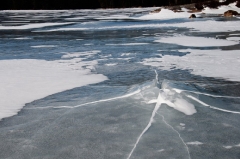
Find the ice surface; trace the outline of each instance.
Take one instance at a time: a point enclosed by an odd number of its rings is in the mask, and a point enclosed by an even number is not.
[[[181,52],[189,52],[191,53],[184,56],[180,56],[182,57],[176,56],[166,55],[161,58],[157,58],[158,63],[153,58],[144,60],[143,64],[158,67],[161,69],[167,70],[178,69],[189,70],[192,74],[204,76],[209,77],[222,78],[233,81],[240,81],[240,74],[238,73],[238,69],[240,66],[240,55],[239,50],[231,50],[227,51],[219,50],[202,50],[189,49],[185,50],[178,50]]]
[[[0,30],[20,30],[33,29],[46,27],[53,26],[57,26],[64,25],[73,24],[71,23],[31,23],[33,24],[29,24],[17,26],[0,26]]]
[[[66,12],[70,10],[1,10],[0,12],[7,13],[53,13],[62,12]]]
[[[220,46],[226,46],[239,44],[239,42],[230,41],[219,39],[210,38],[200,37],[181,36],[176,36],[174,37],[173,36],[169,37],[162,38],[159,40],[154,41],[156,42],[167,43],[180,45],[185,46],[202,47]]]
[[[116,159],[129,158],[215,158],[237,158],[239,153],[240,134],[239,129],[239,82],[231,82],[239,79],[239,41],[228,39],[239,32],[229,32],[228,30],[239,31],[239,22],[237,18],[210,17],[195,19],[188,19],[188,13],[177,15],[170,11],[162,11],[170,14],[158,19],[141,19],[142,15],[157,16],[153,14],[148,14],[151,9],[147,8],[130,8],[126,9],[76,10],[50,12],[0,12],[0,16],[7,20],[22,20],[37,19],[36,23],[62,22],[72,20],[76,21],[81,17],[80,21],[68,26],[52,26],[48,28],[34,30],[1,31],[0,71],[1,75],[0,88],[0,118],[14,115],[27,103],[18,115],[0,121],[0,158],[57,158],[61,159],[70,158],[112,158]],[[57,31],[53,33],[35,32],[49,29]],[[154,42],[154,40],[169,40],[169,44]],[[200,46],[202,50],[190,49],[182,49]],[[53,49],[40,46],[58,45]],[[35,40],[13,39],[28,37]],[[109,76],[109,80],[98,84],[88,85],[106,80]],[[40,49],[31,49],[30,46],[38,46]],[[222,39],[208,38],[217,36]],[[225,149],[229,145],[232,149]],[[95,44],[89,46],[83,44]]]
[[[34,60],[26,59],[22,60],[0,60],[0,71],[1,77],[0,88],[0,95],[2,99],[0,102],[0,119],[12,116],[17,114],[17,113],[25,104],[52,94],[73,88],[91,84],[101,82],[108,78],[100,74],[95,74],[91,73],[88,69],[84,69],[78,66],[81,65],[88,65],[83,62],[76,60],[77,64],[74,60],[56,61]],[[71,63],[71,67],[67,66]]]
[[[53,29],[48,30],[44,30],[34,31],[35,32],[46,32],[65,31],[75,31],[94,30],[108,30],[127,29],[147,28],[163,28],[168,27],[187,28],[192,29],[192,31],[197,32],[221,32],[236,31],[240,31],[240,29],[238,26],[240,25],[240,21],[219,21],[211,20],[207,20],[205,21],[193,21],[187,22],[173,23],[169,23],[161,24],[163,23],[149,24],[137,24],[127,25],[129,24],[123,25],[123,24],[119,26],[119,25],[112,25],[101,26],[103,25],[96,27],[95,25],[87,28],[84,25],[80,27],[69,27]]]

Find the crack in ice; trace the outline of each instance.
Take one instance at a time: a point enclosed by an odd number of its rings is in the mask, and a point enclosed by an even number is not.
[[[183,90],[174,88],[173,90],[175,90],[177,92],[191,92],[192,93],[204,95],[212,97],[221,98],[229,98],[236,99],[240,99],[240,97],[227,96],[215,95],[210,94],[206,93],[197,92],[195,91]]]
[[[53,108],[58,109],[65,108],[69,108],[69,109],[81,107],[88,105],[93,104],[104,102],[111,101],[119,99],[126,98],[132,96],[141,92],[141,90],[139,89],[136,91],[122,96],[106,99],[100,100],[86,103],[74,106],[51,106],[45,107],[29,108],[24,108],[27,109],[46,109]]]
[[[203,105],[204,106],[208,107],[212,109],[218,110],[224,112],[236,114],[240,114],[240,112],[236,111],[233,111],[220,108],[209,105],[194,97],[190,95],[187,95],[187,97]]]
[[[157,112],[161,105],[162,104],[160,98],[161,100],[161,96],[159,93],[158,100],[158,101],[155,106],[150,119],[146,127],[145,128],[142,132],[137,139],[137,140],[132,149],[130,153],[127,158],[128,159],[130,159],[133,153],[142,137],[147,131],[151,126],[153,122],[153,120]]]
[[[162,117],[164,123],[168,126],[174,131],[177,133],[180,139],[185,146],[189,157],[189,159],[191,159],[191,157],[188,146],[187,145],[184,141],[179,132],[175,129],[169,124],[167,123],[163,115],[159,113],[156,113]]]

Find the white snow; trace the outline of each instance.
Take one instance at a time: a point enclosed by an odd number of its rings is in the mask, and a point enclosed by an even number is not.
[[[239,50],[229,50],[225,51],[221,50],[202,50],[189,49],[185,50],[178,50],[181,52],[189,52],[191,53],[184,56],[180,56],[182,57],[176,56],[166,55],[161,58],[157,58],[156,62],[154,58],[144,60],[142,64],[158,67],[161,69],[166,70],[178,69],[189,70],[192,74],[204,76],[209,77],[222,78],[233,81],[240,81],[240,76],[239,72],[240,64],[240,54]],[[175,68],[172,67],[177,67]]]
[[[32,38],[24,37],[18,37],[20,38],[15,38],[13,39],[20,40],[28,40]]]
[[[47,48],[58,47],[55,45],[38,45],[34,46],[30,46],[33,48]]]
[[[234,146],[222,146],[227,149],[230,149]]]
[[[75,58],[83,56],[88,56],[97,54],[101,52],[102,51],[96,50],[92,50],[92,51],[78,52],[71,53],[67,53],[67,54],[62,56],[61,58]]]
[[[95,19],[102,20],[109,20],[113,19],[117,20],[130,19],[130,17],[126,15],[107,15],[109,16],[104,16],[95,18]]]
[[[197,141],[193,141],[195,142],[188,142],[185,144],[192,145],[202,145],[204,143]]]
[[[166,9],[163,9],[163,7],[159,13],[153,13],[146,15],[144,15],[136,19],[144,20],[148,20],[163,19],[170,19],[185,18],[189,18],[192,13],[184,12],[178,12],[176,13],[170,10]]]
[[[211,14],[225,14],[223,13],[229,10],[233,10],[239,12],[240,12],[240,8],[236,7],[236,3],[231,3],[233,4],[229,4],[228,6],[220,6],[220,7],[216,9],[206,8],[202,11],[202,13]]]
[[[66,60],[52,61],[39,60],[29,59],[24,59],[22,60],[0,60],[0,72],[1,76],[0,89],[0,94],[1,98],[0,103],[0,119],[16,115],[18,111],[20,111],[25,104],[52,94],[70,89],[100,82],[107,80],[107,77],[100,74],[94,74],[88,69],[84,69],[83,66],[93,66],[98,63],[94,61],[84,62],[79,59]]]
[[[114,66],[118,64],[116,63],[111,63],[107,64],[104,65],[108,66]]]
[[[227,40],[234,41],[240,41],[240,37],[228,37]]]
[[[185,124],[184,123],[180,123],[180,126],[185,126]]]
[[[240,144],[234,146],[239,147],[240,147]]]
[[[162,38],[159,40],[154,41],[157,42],[164,43],[175,44],[185,46],[202,47],[220,46],[226,46],[239,44],[239,42],[230,41],[226,40],[210,38],[200,37],[181,36],[174,36],[176,37],[171,36],[173,37],[168,37]]]
[[[29,24],[17,26],[0,26],[0,30],[22,30],[31,29],[40,28],[52,26],[57,26],[64,25],[73,24],[71,23],[31,23],[33,24]]]
[[[110,45],[114,46],[117,45],[115,46],[119,45],[122,46],[120,45],[124,46],[128,46],[141,45],[148,45],[150,43],[121,43],[119,44],[107,44],[105,45]]]

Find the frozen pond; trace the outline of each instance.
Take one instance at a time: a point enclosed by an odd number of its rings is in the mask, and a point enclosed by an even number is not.
[[[214,16],[194,19],[188,19],[188,15],[174,16],[163,18],[148,13],[156,8],[134,8],[130,9],[48,11],[0,11],[0,72],[1,76],[0,87],[0,159],[54,159],[80,159],[151,159],[159,158],[196,159],[238,159],[240,155],[240,50],[240,19],[236,17],[228,19]]]

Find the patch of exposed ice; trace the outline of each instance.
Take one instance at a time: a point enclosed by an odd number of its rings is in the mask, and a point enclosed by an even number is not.
[[[29,59],[25,59],[21,60],[0,60],[0,72],[1,76],[0,89],[0,94],[1,98],[0,103],[0,119],[12,116],[17,114],[22,108],[25,104],[33,101],[37,99],[43,98],[49,95],[59,92],[82,86],[96,83],[101,82],[108,79],[104,75],[98,74],[93,74],[89,69],[85,69],[84,66],[92,66],[98,63],[97,62],[91,61],[81,61],[81,59],[64,60],[54,61],[37,60]]]
[[[177,36],[173,37],[168,37],[162,38],[159,40],[154,41],[157,42],[164,43],[175,44],[185,46],[199,47],[203,47],[220,46],[227,46],[239,44],[239,42],[230,41],[226,40],[210,38],[200,37],[181,36],[180,36]]]
[[[220,21],[208,20],[206,21],[197,21],[181,23],[169,24],[162,24],[162,27],[182,27],[192,29],[194,29],[194,31],[207,32],[224,32],[235,31],[239,31],[240,29],[238,26],[240,25],[240,21]],[[222,27],[219,27],[220,26]]]
[[[29,23],[31,21],[0,21],[3,23]]]
[[[185,144],[192,145],[202,145],[204,143],[197,141],[193,142],[188,142]]]
[[[47,30],[33,31],[36,32],[45,32],[64,31],[72,31],[91,30],[110,30],[125,29],[144,28],[159,28],[168,27],[187,28],[192,29],[192,31],[203,32],[223,32],[236,31],[240,31],[240,29],[238,26],[240,25],[240,21],[220,21],[209,20],[205,21],[195,21],[180,23],[157,24],[138,24],[128,25],[124,25],[118,26],[120,25],[108,26],[102,26],[96,27],[96,26],[85,28],[87,27],[69,28],[68,27],[55,29]]]
[[[231,36],[236,36],[240,35],[240,34],[228,34]]]
[[[31,23],[33,24],[29,24],[18,26],[0,26],[0,30],[20,30],[33,29],[46,27],[53,26],[58,26],[71,24],[73,23]]]
[[[238,68],[240,68],[240,55],[239,50],[229,50],[225,51],[221,50],[202,50],[189,49],[185,50],[179,50],[179,52],[189,52],[191,53],[184,56],[180,56],[182,57],[176,56],[166,55],[161,58],[157,58],[156,57],[157,61],[153,58],[149,59],[145,59],[143,62],[144,65],[148,65],[156,67],[159,67],[160,69],[167,70],[178,69],[189,70],[192,74],[204,76],[208,77],[221,78],[222,78],[233,81],[240,81],[240,76]]]

